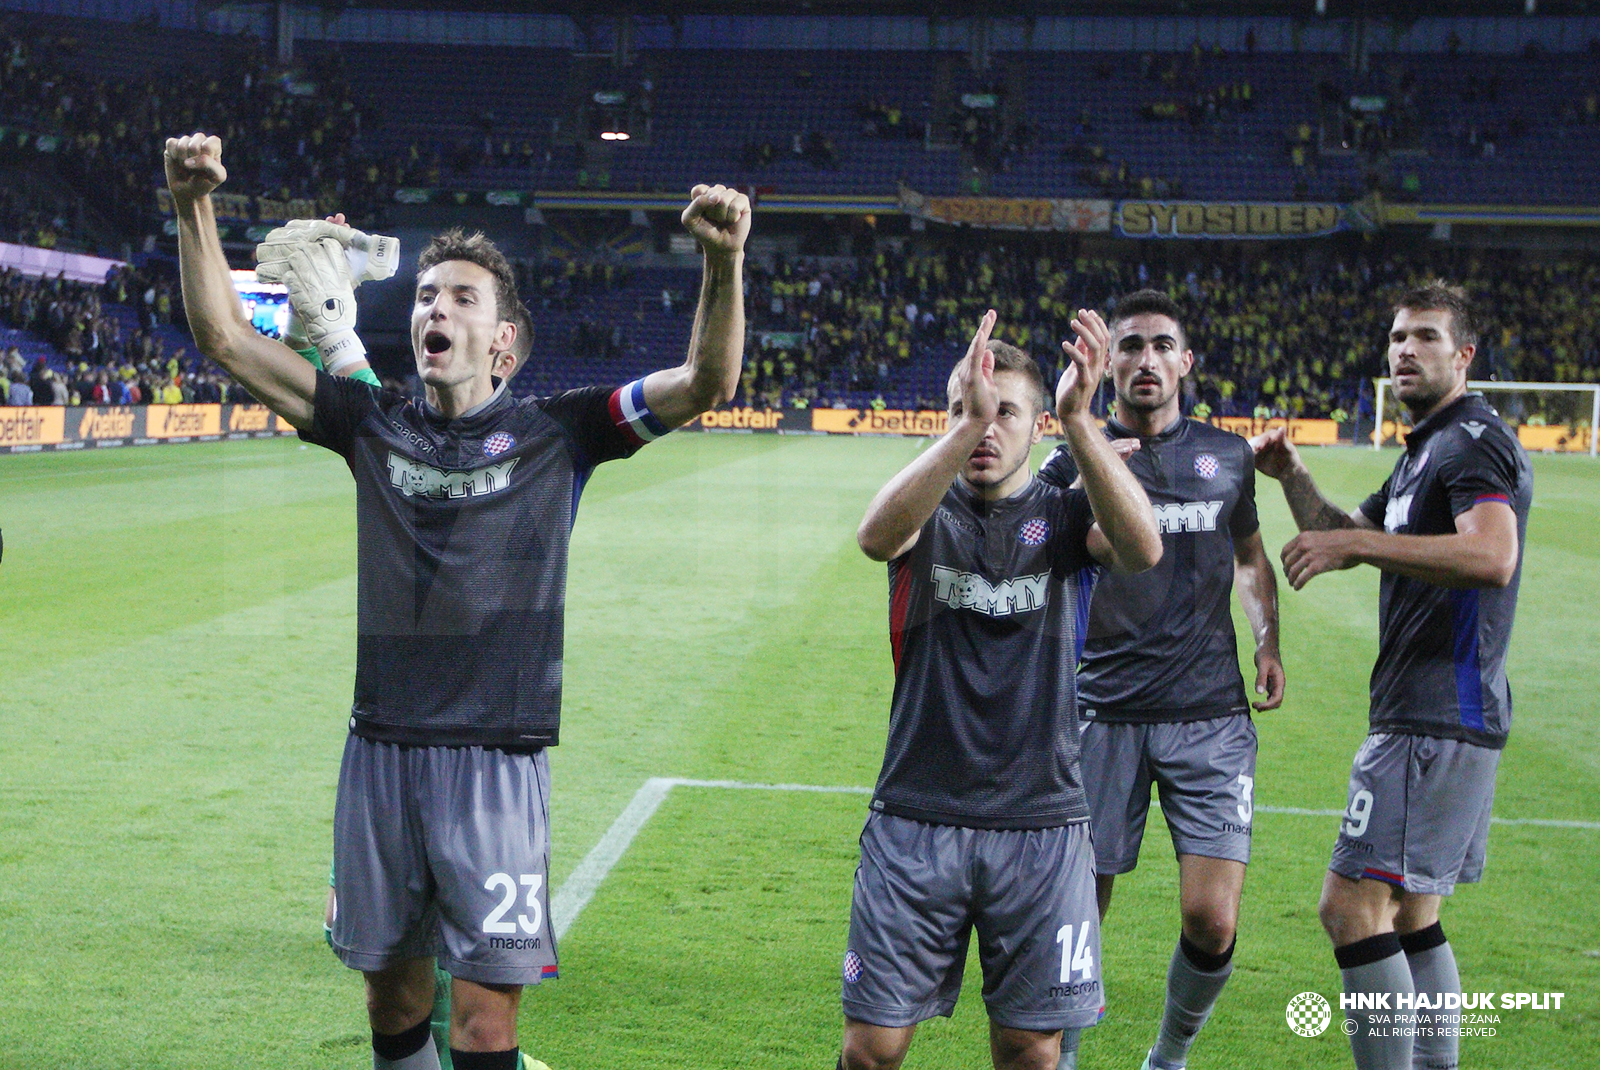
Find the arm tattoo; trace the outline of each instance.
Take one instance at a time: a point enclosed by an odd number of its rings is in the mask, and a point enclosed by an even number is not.
[[[1301,531],[1323,531],[1356,527],[1350,516],[1336,507],[1322,495],[1310,476],[1306,474],[1285,479],[1282,483],[1286,498],[1297,525]]]

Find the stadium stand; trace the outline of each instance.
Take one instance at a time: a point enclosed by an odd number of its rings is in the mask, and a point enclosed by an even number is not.
[[[231,191],[343,210],[372,227],[388,221],[399,189],[680,191],[709,174],[768,192],[865,196],[909,187],[926,194],[1353,201],[1377,189],[1389,201],[1571,206],[1591,201],[1600,175],[1600,50],[1480,55],[1454,47],[1374,53],[1354,70],[1341,53],[1210,47],[1176,37],[1161,49],[964,51],[642,47],[623,65],[571,48],[490,47],[429,43],[303,41],[289,66],[261,38],[151,25],[31,14],[0,21],[0,141],[14,147],[0,198],[0,236],[33,246],[94,249],[140,265],[99,289],[0,275],[8,380],[43,363],[86,399],[101,368],[145,402],[167,391],[228,386],[200,363],[183,327],[157,202],[160,136],[204,125],[227,138]],[[1050,363],[1072,309],[1151,282],[1171,290],[1190,309],[1200,366],[1191,400],[1214,412],[1322,415],[1360,409],[1362,380],[1373,372],[1388,297],[1399,284],[1438,270],[1463,281],[1496,312],[1483,369],[1500,377],[1592,381],[1600,371],[1600,261],[1592,252],[1470,251],[1380,235],[1241,256],[1233,246],[1160,251],[1071,240],[838,228],[825,221],[787,224],[798,248],[838,247],[824,259],[768,251],[752,258],[749,307],[753,344],[741,399],[754,405],[940,405],[945,374],[981,308],[999,307],[1004,333]],[[671,227],[665,216],[594,239],[550,213],[521,269],[537,327],[533,358],[514,386],[521,393],[626,379],[677,357],[687,340],[695,269],[663,254]],[[629,130],[629,142],[594,140],[601,126]]]

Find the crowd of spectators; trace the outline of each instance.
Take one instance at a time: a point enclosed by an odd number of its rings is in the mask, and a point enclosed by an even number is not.
[[[888,249],[850,265],[779,260],[771,270],[752,269],[747,303],[753,336],[770,344],[752,347],[743,382],[744,403],[787,406],[842,405],[863,391],[887,394],[914,359],[932,353],[953,364],[985,308],[999,311],[997,336],[1034,353],[1052,376],[1062,369],[1058,343],[1070,336],[1069,322],[1079,307],[1112,308],[1115,297],[1150,285],[1170,292],[1184,309],[1197,366],[1185,387],[1189,406],[1217,415],[1351,418],[1370,409],[1370,378],[1383,373],[1384,340],[1394,300],[1403,289],[1438,274],[1463,283],[1478,300],[1486,322],[1474,376],[1531,381],[1600,382],[1600,257],[1587,255],[1546,262],[1487,252],[1453,252],[1425,258],[1352,252],[1317,263],[1292,254],[1242,261],[1232,256],[1155,270],[1137,260],[1067,255],[1038,242],[1027,248],[959,246],[902,256]],[[916,399],[920,406],[944,408],[942,393]]]
[[[79,58],[83,43],[71,34],[31,31],[24,23],[0,23],[0,122],[14,137],[32,138],[29,150],[48,151],[60,175],[77,185],[79,194],[126,235],[150,233],[156,220],[155,190],[161,181],[158,150],[165,136],[202,127],[225,139],[230,192],[281,199],[304,198],[316,201],[320,210],[338,207],[356,220],[368,220],[394,186],[410,179],[413,161],[376,159],[362,148],[363,128],[372,124],[372,109],[358,97],[335,51],[321,53],[308,65],[282,69],[264,43],[249,37],[223,39],[223,54],[197,64],[175,60],[141,78],[112,78],[85,71]],[[9,225],[13,212],[0,200],[0,225]]]
[[[974,167],[987,172],[1003,172],[1009,170],[1012,162],[1032,148],[1036,138],[1035,128],[1023,115],[1020,108],[1012,106],[1006,86],[999,82],[981,86],[978,91],[965,93],[956,101],[947,120],[951,138],[965,151]]]
[[[169,344],[176,300],[174,283],[124,267],[111,271],[103,284],[72,282],[63,277],[31,276],[0,268],[0,324],[30,332],[52,347],[57,359],[53,362],[41,354],[28,361],[14,344],[0,356],[0,399],[11,405],[114,405],[240,401],[247,397],[231,379],[186,346]],[[120,317],[109,312],[112,305],[127,306],[130,316]]]
[[[741,148],[740,163],[745,169],[758,170],[784,157],[802,161],[817,169],[834,170],[839,166],[839,154],[831,138],[816,129],[801,129],[792,134],[782,149],[770,140],[750,140]]]
[[[1047,240],[1026,240],[1010,246],[967,242],[914,250],[883,243],[869,256],[820,260],[783,258],[748,269],[747,308],[751,336],[738,402],[768,407],[853,407],[891,394],[919,407],[943,408],[942,379],[929,391],[925,375],[913,400],[902,395],[910,371],[953,365],[985,308],[999,310],[997,336],[1035,354],[1052,380],[1063,368],[1059,347],[1079,306],[1114,309],[1115,297],[1149,285],[1170,292],[1183,309],[1197,365],[1185,385],[1186,406],[1201,415],[1371,418],[1371,377],[1382,374],[1384,338],[1393,301],[1404,288],[1437,275],[1463,283],[1477,300],[1485,321],[1474,376],[1523,381],[1600,382],[1600,255],[1541,260],[1494,252],[1448,251],[1425,257],[1352,250],[1325,258],[1287,254],[1246,259],[1224,256],[1157,268],[1131,259],[1078,255]],[[247,400],[241,389],[184,347],[169,348],[161,330],[175,315],[171,282],[121,268],[98,286],[0,271],[0,322],[40,334],[63,354],[63,360],[26,362],[15,348],[0,355],[0,398],[11,404],[128,404]],[[628,292],[631,280],[624,266],[569,262],[518,265],[519,286],[532,311],[577,309],[586,295]],[[627,323],[582,319],[571,326],[570,352],[594,360],[620,356],[628,347]],[[669,289],[636,297],[687,314],[689,295]],[[131,308],[139,326],[125,333],[110,304]]]

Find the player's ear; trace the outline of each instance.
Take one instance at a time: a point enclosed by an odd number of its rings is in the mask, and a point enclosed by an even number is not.
[[[1031,444],[1036,445],[1040,443],[1048,429],[1048,425],[1051,417],[1048,408],[1041,410],[1036,417],[1031,437]]]
[[[1183,354],[1182,363],[1182,370],[1179,377],[1187,376],[1193,368],[1194,360],[1194,355],[1192,349],[1186,349]]]
[[[517,336],[517,325],[511,320],[501,320],[498,325],[494,344],[491,349],[496,352],[496,361],[501,353],[510,353]]]

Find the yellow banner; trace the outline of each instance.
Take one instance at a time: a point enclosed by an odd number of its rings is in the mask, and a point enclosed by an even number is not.
[[[1039,199],[960,198],[929,197],[924,217],[949,224],[1008,229],[1051,229],[1052,207],[1050,200]]]
[[[1339,443],[1339,425],[1331,419],[1288,419],[1278,418],[1259,420],[1249,417],[1213,417],[1208,422],[1217,427],[1245,437],[1251,437],[1275,428],[1288,427],[1290,440],[1296,444],[1313,445],[1334,445]]]
[[[193,404],[189,405],[149,405],[146,411],[146,437],[160,439],[221,434],[222,406],[214,404]]]
[[[711,430],[738,430],[771,431],[780,429],[786,414],[781,410],[746,408],[732,408],[734,409],[706,411],[690,423],[698,422],[701,428]]]
[[[1303,204],[1128,201],[1118,206],[1117,221],[1121,234],[1131,237],[1254,238],[1306,237],[1331,234],[1340,229],[1342,212],[1338,204]]]
[[[281,200],[266,197],[216,192],[212,194],[213,211],[218,219],[225,222],[249,222],[253,220],[269,223],[298,218],[316,218],[321,216],[314,200],[305,198]],[[173,216],[176,210],[170,190],[160,186],[155,192],[159,210],[163,216]]]
[[[278,430],[278,418],[266,406],[256,405],[236,405],[230,407],[227,429],[230,432],[261,432]]]
[[[1566,426],[1536,426],[1524,424],[1517,427],[1518,438],[1525,449],[1532,451],[1589,452],[1591,432],[1588,428],[1570,428]]]
[[[864,434],[943,435],[948,428],[948,412],[932,410],[865,410],[820,408],[811,410],[813,430],[837,434]]]
[[[1103,199],[1064,199],[973,197],[929,197],[902,185],[899,196],[899,206],[902,213],[945,224],[993,229],[1104,232],[1110,231],[1111,201]]]
[[[18,407],[14,408],[0,408],[0,447],[26,445],[54,445],[63,441],[65,426],[65,409],[61,407]]]
[[[835,434],[870,434],[922,436],[940,436],[948,430],[949,417],[947,412],[940,410],[865,410],[820,408],[811,410],[811,425],[813,430]],[[1062,437],[1061,425],[1053,413],[1044,413],[1043,417],[1045,437]]]
[[[128,407],[108,408],[83,408],[78,422],[76,437],[81,440],[116,439],[134,437],[137,415],[136,409]]]

